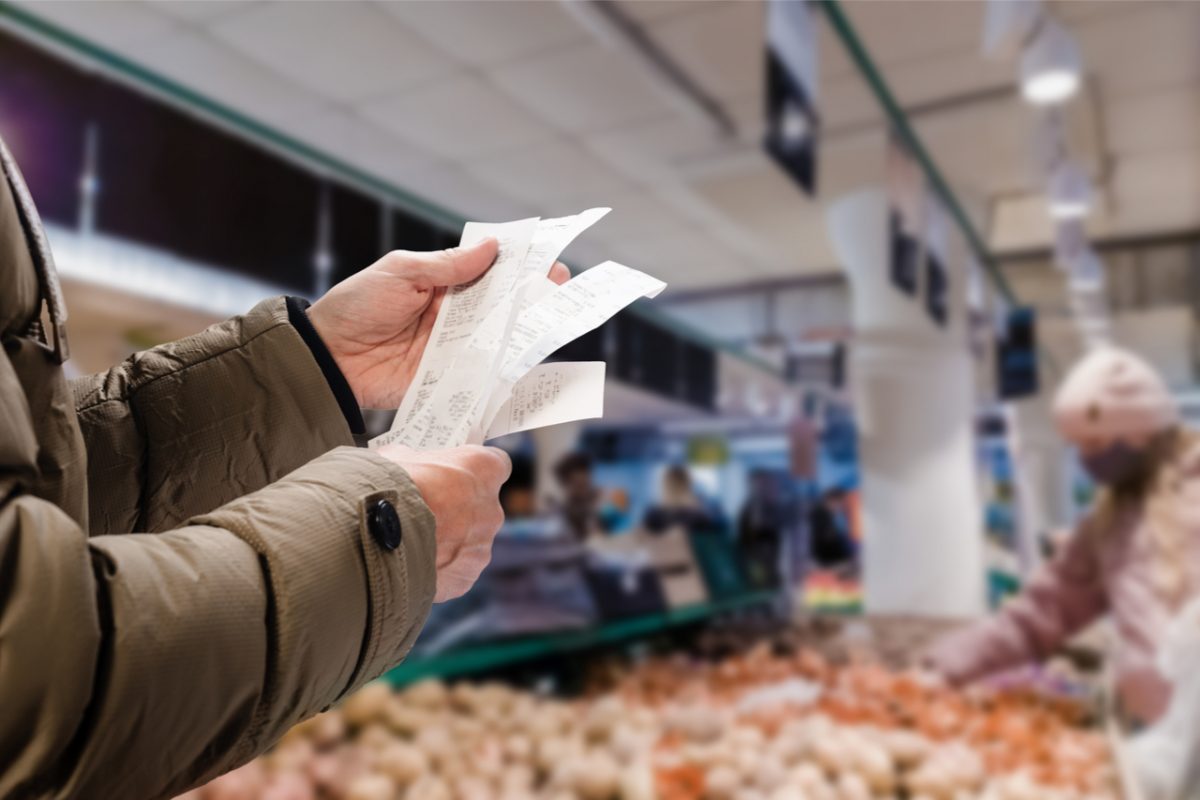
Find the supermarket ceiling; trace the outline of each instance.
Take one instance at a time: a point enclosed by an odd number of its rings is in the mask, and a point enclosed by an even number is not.
[[[825,233],[823,204],[852,189],[882,181],[884,126],[876,102],[826,25],[820,24],[820,106],[824,128],[819,167],[820,201],[809,200],[761,154],[764,8],[755,2],[620,0],[622,10],[733,118],[737,132],[727,137],[677,103],[639,63],[564,4],[552,2],[130,2],[22,4],[33,13],[339,158],[471,218],[497,219],[571,212],[592,205],[611,205],[616,211],[570,254],[581,265],[612,257],[652,271],[681,289],[734,285],[836,271]],[[1137,236],[1200,229],[1200,3],[1070,1],[1050,5],[1080,41],[1086,72],[1085,90],[1066,109],[1071,151],[1084,160],[1101,190],[1101,205],[1088,222],[1093,238]],[[1017,96],[1015,63],[987,60],[980,52],[983,3],[850,2],[844,8],[941,167],[998,252],[1044,247],[1052,237],[1032,145],[1039,116]]]

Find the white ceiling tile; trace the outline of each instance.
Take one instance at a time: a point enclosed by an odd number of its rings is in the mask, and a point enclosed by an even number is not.
[[[361,105],[360,112],[388,129],[434,153],[449,158],[464,159],[517,148],[551,137],[552,133],[523,107],[512,102],[480,79],[469,75],[457,77]]]
[[[436,165],[426,168],[414,170],[395,179],[398,185],[420,197],[425,198],[465,218],[480,221],[502,221],[532,216],[538,213],[511,196],[485,185],[454,165]]]
[[[621,10],[634,20],[643,23],[650,23],[669,18],[674,18],[704,12],[718,5],[726,5],[740,0],[617,0]]]
[[[375,123],[345,108],[329,108],[313,116],[297,120],[289,126],[289,132],[315,147],[376,175],[389,179],[410,174],[416,170],[432,167],[438,159],[418,147],[379,127]]]
[[[403,27],[373,4],[353,2],[301,2],[268,4],[217,22],[211,32],[241,53],[327,97],[343,101],[351,101],[409,87],[443,77],[456,68],[456,64]]]
[[[746,154],[742,165],[696,177],[690,181],[694,191],[732,222],[771,249],[777,258],[763,268],[777,275],[801,274],[816,271],[827,271],[835,262],[824,231],[824,214],[821,206],[806,196],[794,182],[762,154],[755,152]]]
[[[748,232],[772,248],[777,255],[776,260],[759,268],[766,276],[779,279],[809,275],[822,275],[838,269],[838,261],[827,233],[825,209],[819,205],[813,204],[800,213],[779,213],[742,220],[739,224]]]
[[[683,234],[689,227],[687,219],[678,212],[669,201],[647,189],[634,192],[612,195],[605,205],[612,208],[611,213],[595,226],[596,235],[614,243],[665,234]]]
[[[1149,6],[1156,4],[1160,5],[1174,3],[1178,0],[1137,0],[1137,2],[1116,2],[1112,0],[1068,0],[1068,2],[1055,3],[1053,9],[1056,17],[1069,23],[1087,23],[1099,18],[1141,13]]]
[[[1139,235],[1195,229],[1200,227],[1200,148],[1117,159],[1112,180],[1117,216],[1114,222],[1114,233],[1120,235]]]
[[[547,50],[565,47],[588,39],[588,35],[559,3],[540,0],[510,0],[506,2],[491,0],[462,0],[455,2],[382,0],[380,7],[429,42],[460,61],[480,66],[493,65]]]
[[[687,118],[667,118],[643,125],[634,125],[615,131],[585,138],[585,146],[619,170],[625,171],[632,179],[653,187],[667,180],[675,181],[686,175],[707,171],[712,168],[723,169],[728,162],[741,160],[748,153],[758,153],[761,149],[762,133],[762,103],[758,97],[744,97],[726,104],[738,121],[738,130],[732,138],[721,137],[702,124]]]
[[[879,102],[863,80],[856,75],[844,75],[840,77],[824,79],[818,104],[818,108],[822,127],[825,132],[835,133],[841,130],[853,129],[882,124],[883,116]]]
[[[811,203],[799,187],[762,153],[754,152],[746,155],[736,168],[698,176],[690,180],[693,189],[714,205],[736,219],[774,213],[802,213]]]
[[[732,140],[720,136],[708,125],[694,118],[666,116],[647,123],[639,123],[583,138],[584,146],[615,169],[624,173],[632,180],[643,183],[652,184],[672,176],[677,165],[691,160],[717,156],[733,148],[743,147],[742,136]]]
[[[991,224],[988,231],[990,249],[998,253],[1016,251],[1047,246],[1053,239],[1054,229],[1043,194],[1038,193],[1001,198],[994,204]]]
[[[132,49],[131,56],[150,69],[263,122],[279,124],[301,116],[313,114],[324,103],[322,99],[299,88],[259,65],[229,50],[202,33],[187,32],[160,38]]]
[[[1034,169],[1032,140],[1036,122],[1036,112],[1016,97],[1002,102],[984,103],[923,117],[915,125],[918,135],[943,172],[955,182],[982,191],[1009,193],[1029,188],[1042,177]]]
[[[818,87],[819,100],[823,102],[826,82],[855,72],[856,68],[848,55],[845,47],[830,25],[820,22],[817,26],[818,74]]]
[[[1052,248],[1055,234],[1053,219],[1050,215],[1044,192],[1032,192],[997,198],[992,205],[991,224],[987,226],[988,246],[992,252],[999,254]],[[1085,232],[1089,239],[1095,240],[1117,235],[1120,231],[1120,215],[1114,215],[1101,197],[1101,204],[1085,219]]]
[[[946,102],[952,98],[963,98],[962,110],[968,114],[974,106],[985,104],[987,92],[1016,95],[1015,67],[1009,63],[985,60],[974,50],[940,53],[928,59],[913,59],[886,69],[885,78],[893,94],[901,105],[916,112],[914,116],[919,117],[921,107],[945,102],[949,107],[956,104]],[[823,126],[830,131],[881,123],[882,114],[879,102],[858,73],[852,72],[829,78],[823,82],[819,103]]]
[[[193,24],[209,24],[221,18],[240,13],[261,4],[262,0],[145,0],[154,10]]]
[[[723,105],[726,110],[733,118],[737,127],[736,138],[740,141],[760,145],[765,129],[765,86],[760,86],[749,94],[724,100]]]
[[[976,50],[966,49],[958,51],[942,53],[928,59],[916,60],[890,67],[887,71],[888,85],[900,103],[909,108],[942,102],[949,98],[972,98],[990,91],[1016,93],[1016,70],[1013,64],[984,59]]]
[[[1200,3],[1174,2],[1175,3],[1138,5],[1138,14],[1105,16],[1074,26],[1088,74],[1097,75],[1107,98],[1123,96],[1200,81]]]
[[[1164,91],[1143,93],[1114,99],[1104,105],[1104,121],[1107,145],[1117,154],[1140,154],[1161,150],[1173,150],[1190,148],[1200,143],[1200,91],[1194,84]]]
[[[647,272],[667,282],[669,289],[687,289],[730,284],[761,279],[764,275],[758,268],[745,262],[700,228],[693,228],[685,231],[613,243],[614,260]]]
[[[874,62],[887,70],[907,61],[927,59],[941,54],[968,51],[976,52],[982,60],[982,38],[985,4],[981,2],[851,2],[841,4],[841,8]],[[845,47],[835,38],[833,48],[822,48],[844,53]],[[822,78],[833,77],[835,73],[822,71]],[[822,19],[821,29],[829,28]],[[851,62],[842,61],[847,68]]]
[[[818,153],[817,185],[821,198],[835,198],[846,193],[882,183],[885,173],[887,134],[881,129],[869,129],[858,133],[845,135],[821,142]]]
[[[25,10],[52,23],[63,27],[97,44],[118,49],[134,43],[150,40],[167,33],[177,26],[176,19],[159,13],[153,8],[145,4],[123,0],[102,3],[72,0],[60,2],[47,2],[35,0],[19,0],[18,4]]]
[[[509,193],[538,208],[542,216],[553,216],[578,211],[587,206],[608,205],[611,197],[626,195],[634,190],[629,183],[577,145],[564,141],[556,141],[530,148],[497,154],[485,159],[474,160],[464,165],[468,171],[497,190]]]
[[[635,120],[656,118],[672,111],[670,100],[653,87],[646,74],[625,55],[597,44],[571,48],[545,56],[521,61],[492,71],[489,76],[508,96],[535,112],[540,119],[566,131],[579,132],[611,129]]]
[[[745,95],[758,89],[764,81],[764,6],[760,3],[743,2],[717,5],[698,13],[668,18],[653,25],[651,35],[681,67],[708,92],[718,97]]]

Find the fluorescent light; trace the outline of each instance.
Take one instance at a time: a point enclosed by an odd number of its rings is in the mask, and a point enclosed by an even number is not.
[[[1040,105],[1061,103],[1075,94],[1081,83],[1082,64],[1078,48],[1070,34],[1056,21],[1046,18],[1034,38],[1028,45],[1022,55],[1020,69],[1022,94],[1029,102]]]
[[[1052,217],[1061,220],[1078,219],[1087,215],[1091,208],[1093,192],[1091,181],[1085,170],[1076,162],[1064,160],[1055,167],[1050,177],[1048,188],[1049,211]]]
[[[1022,95],[1032,103],[1040,105],[1056,104],[1064,101],[1073,95],[1078,89],[1080,81],[1078,74],[1062,69],[1057,68],[1035,74],[1022,82]]]

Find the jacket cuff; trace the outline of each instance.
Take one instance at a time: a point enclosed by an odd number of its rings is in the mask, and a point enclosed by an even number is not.
[[[365,425],[357,399],[335,360],[308,317],[307,310],[310,306],[309,301],[295,296],[286,296],[286,305],[290,322],[311,352],[329,386],[352,433],[356,435],[365,435]]]
[[[435,590],[435,552],[434,519],[407,473],[387,460],[363,448],[339,447],[269,486],[193,520],[193,524],[213,525],[231,531],[258,552],[270,593],[269,662],[277,671],[269,677],[248,744],[251,749],[264,747],[270,738],[311,713],[327,708],[348,692],[398,663],[408,652],[428,614]],[[401,546],[389,551],[377,543],[366,520],[366,508],[383,498],[394,504],[402,523]]]
[[[436,587],[436,521],[412,480],[402,468],[372,451],[359,450],[356,454],[363,455],[389,476],[388,484],[394,488],[369,494],[359,504],[359,528],[364,534],[364,546],[370,555],[365,561],[369,583],[372,588],[371,622],[358,669],[346,692],[352,691],[362,684],[375,679],[401,662],[408,654],[423,628],[433,603]],[[402,556],[396,559],[376,540],[367,517],[367,511],[380,500],[386,500],[395,506],[402,528],[401,546],[395,551]]]

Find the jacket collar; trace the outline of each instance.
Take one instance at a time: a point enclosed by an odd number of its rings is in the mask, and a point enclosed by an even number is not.
[[[51,331],[47,332],[42,329],[40,313],[31,326],[29,335],[36,336],[51,347],[59,363],[65,362],[69,356],[69,348],[65,328],[67,312],[54,262],[38,213],[15,161],[4,142],[0,139],[0,165],[11,192],[16,201],[24,232],[38,277],[42,302],[48,307]]]

